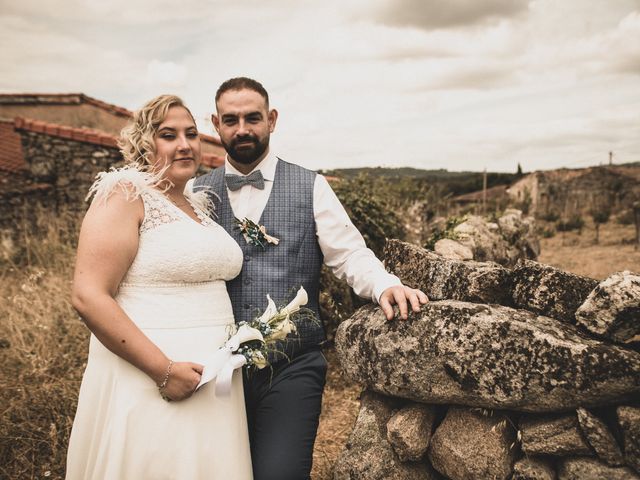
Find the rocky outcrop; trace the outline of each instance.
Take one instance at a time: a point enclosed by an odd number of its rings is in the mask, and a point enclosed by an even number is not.
[[[521,419],[519,425],[521,436],[521,448],[524,453],[530,455],[548,455],[555,456],[578,455],[591,455],[592,451],[579,427],[577,418],[575,413],[538,416],[528,416]]]
[[[624,463],[623,455],[613,435],[603,420],[598,417],[584,408],[577,409],[577,415],[580,428],[589,443],[601,461],[610,466],[622,466]]]
[[[490,415],[483,415],[481,411],[462,408],[452,407],[432,438],[428,454],[432,465],[436,470],[452,480],[465,480],[475,478],[488,478],[500,480],[505,480],[511,475],[512,467],[515,457],[514,441],[515,433],[506,417],[500,414]]]
[[[575,323],[575,313],[597,284],[596,280],[566,272],[551,266],[524,259],[516,267],[513,272],[512,298],[515,306],[524,309],[559,320],[569,323]]]
[[[387,438],[389,442],[393,447],[395,452],[402,461],[418,461],[422,458],[428,447],[431,437],[435,416],[435,409],[427,405],[415,403],[401,409],[393,415],[387,424]]]
[[[617,410],[618,423],[622,432],[624,456],[626,464],[632,467],[636,472],[640,473],[640,407],[620,406]]]
[[[622,343],[633,341],[640,341],[640,276],[627,271],[613,274],[596,286],[576,312],[577,323],[594,334]]]
[[[384,252],[385,263],[388,270],[398,276],[404,284],[423,290],[432,300],[453,299],[484,303],[510,304],[510,271],[494,263],[468,262],[444,258],[434,253],[411,244],[396,240],[388,240]]]
[[[473,260],[473,253],[470,248],[451,239],[441,239],[435,243],[434,250],[436,253],[442,257],[455,260]]]
[[[524,457],[514,463],[512,480],[556,480],[556,474],[552,464],[548,461],[533,457]]]
[[[625,467],[619,468],[607,466],[592,458],[567,458],[561,462],[558,471],[558,480],[640,480],[640,478],[631,470]]]
[[[387,424],[394,412],[399,406],[398,402],[380,395],[368,392],[362,395],[360,411],[346,449],[338,459],[334,468],[334,480],[365,480],[378,479],[401,480],[435,480],[439,478],[429,464],[417,462],[402,462],[396,454],[387,439]]]
[[[390,241],[385,251],[385,264],[407,284],[424,290],[433,300],[406,321],[388,321],[376,306],[365,306],[338,327],[335,348],[345,373],[365,386],[367,398],[384,398],[389,410],[379,421],[379,433],[358,436],[343,455],[335,478],[415,478],[416,472],[445,478],[580,479],[636,478],[640,462],[640,355],[635,344],[616,343],[576,321],[576,313],[598,282],[530,261],[523,261],[512,271],[495,264],[447,259],[399,241]],[[592,301],[595,319],[610,306]],[[371,406],[363,399],[361,414],[370,417]],[[437,412],[426,420],[408,412]],[[390,464],[401,475],[385,470]],[[363,430],[357,424],[354,432]]]
[[[478,261],[491,261],[507,266],[512,266],[521,258],[536,259],[540,252],[540,247],[538,237],[536,233],[534,217],[525,217],[520,210],[509,209],[494,222],[480,216],[470,215],[453,229],[452,235],[455,243],[467,248],[472,253],[472,258]],[[446,250],[440,250],[446,257],[452,252],[456,252],[450,258],[457,258],[458,249],[450,247]]]
[[[350,377],[377,392],[428,403],[453,404],[534,412],[574,409],[581,405],[602,405],[640,394],[640,353],[585,337],[575,327],[524,311],[496,305],[483,305],[450,300],[427,303],[419,314],[412,314],[408,321],[389,322],[377,306],[365,306],[339,326],[336,336],[336,348],[343,368]]]

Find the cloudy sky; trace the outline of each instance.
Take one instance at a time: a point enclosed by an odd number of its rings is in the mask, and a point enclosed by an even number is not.
[[[271,93],[271,103],[281,114],[271,144],[281,157],[314,169],[371,166],[410,166],[428,169],[514,171],[520,162],[525,171],[562,167],[578,167],[608,163],[608,151],[614,151],[614,163],[640,161],[640,0],[181,0],[0,0],[0,92],[79,92],[134,110],[159,93],[176,93],[186,100],[204,133],[214,133],[209,119],[217,86],[229,77],[244,75],[259,79]]]

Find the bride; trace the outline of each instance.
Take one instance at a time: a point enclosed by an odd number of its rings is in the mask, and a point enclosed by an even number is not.
[[[82,383],[67,456],[67,480],[180,479],[250,479],[252,475],[242,384],[238,370],[234,375],[230,396],[217,396],[211,382],[195,391],[201,377],[204,359],[225,342],[234,324],[232,309],[224,282],[238,275],[242,264],[242,251],[230,236],[207,215],[207,195],[184,192],[185,183],[196,173],[200,158],[200,140],[193,116],[178,97],[163,94],[147,103],[121,133],[120,148],[128,165],[122,169],[100,174],[89,192],[95,196],[81,226],[71,301],[91,331],[88,361]]]

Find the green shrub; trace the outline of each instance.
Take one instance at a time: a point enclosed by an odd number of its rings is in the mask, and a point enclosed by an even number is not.
[[[458,225],[467,220],[467,216],[458,217],[456,216],[452,216],[447,219],[445,224],[443,228],[434,232],[427,240],[424,245],[424,248],[431,250],[434,250],[436,243],[440,240],[445,238],[454,240],[458,239],[458,236],[454,230]]]

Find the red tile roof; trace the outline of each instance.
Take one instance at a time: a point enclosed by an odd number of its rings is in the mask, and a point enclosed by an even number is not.
[[[15,105],[78,105],[84,103],[90,104],[117,115],[129,118],[133,116],[133,112],[125,108],[99,100],[81,93],[56,94],[44,93],[0,93],[0,104]],[[221,146],[219,138],[209,135],[200,133],[202,141],[216,145]]]
[[[90,104],[114,114],[125,117],[130,117],[134,114],[125,108],[115,105],[107,103],[81,93],[58,94],[40,93],[5,93],[0,95],[0,104],[17,105],[41,105],[45,104],[54,105],[78,105],[84,103]]]
[[[0,120],[0,170],[16,172],[26,168],[26,164],[22,154],[21,137],[15,130],[13,121],[8,121]]]
[[[16,117],[14,120],[15,129],[47,134],[47,135],[69,139],[76,141],[111,147],[117,147],[117,142],[116,137],[97,130],[86,128],[76,128],[42,121]]]

